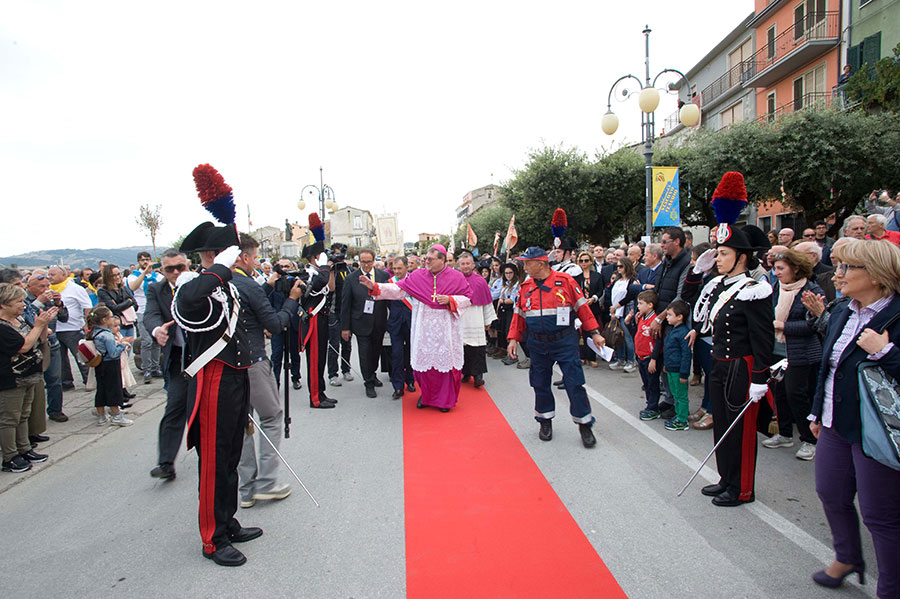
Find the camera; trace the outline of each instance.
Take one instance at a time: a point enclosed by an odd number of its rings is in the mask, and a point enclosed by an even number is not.
[[[279,264],[273,265],[273,271],[281,276],[275,283],[274,290],[282,293],[288,295],[296,280],[306,283],[309,277],[309,273],[304,270],[287,270]]]

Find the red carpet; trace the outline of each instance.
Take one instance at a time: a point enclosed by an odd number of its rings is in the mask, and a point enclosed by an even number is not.
[[[431,408],[415,409],[417,394],[407,394],[403,401],[403,439],[404,454],[407,596],[411,598],[435,598],[580,597],[626,597],[622,590],[486,392],[464,383],[458,406],[446,414]]]

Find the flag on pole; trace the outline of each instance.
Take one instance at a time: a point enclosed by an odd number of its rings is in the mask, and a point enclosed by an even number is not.
[[[503,247],[502,251],[508,253],[516,244],[518,240],[517,233],[515,225],[515,214],[511,218],[506,236],[503,242]]]
[[[450,242],[449,253],[454,255],[455,251],[455,232],[451,230],[450,236]]]
[[[493,244],[493,254],[496,256],[499,243],[500,239],[500,233],[498,230],[495,234]]]
[[[469,247],[475,247],[477,244],[477,237],[470,224],[467,223],[467,229],[466,242]]]
[[[247,208],[248,216],[248,229],[251,231],[253,226],[251,217],[250,212],[250,208],[248,204]]]

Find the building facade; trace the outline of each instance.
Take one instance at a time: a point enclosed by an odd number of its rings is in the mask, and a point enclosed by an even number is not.
[[[467,218],[485,206],[493,205],[502,197],[502,193],[499,188],[492,184],[465,193],[462,204],[456,208],[456,228],[465,223]]]
[[[330,243],[342,243],[351,248],[374,248],[375,232],[374,219],[369,211],[350,207],[345,207],[331,213],[329,221]]]
[[[864,63],[871,65],[879,59],[892,56],[892,50],[900,40],[900,0],[848,0],[850,21],[847,54],[846,58],[854,73]]]

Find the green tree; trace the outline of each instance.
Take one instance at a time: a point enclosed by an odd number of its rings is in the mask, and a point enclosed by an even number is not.
[[[468,223],[473,229],[478,240],[476,245],[480,253],[493,252],[493,242],[496,232],[500,233],[501,239],[498,250],[507,231],[512,212],[510,208],[502,204],[494,204],[482,208],[468,218]],[[465,245],[466,233],[468,232],[464,223],[453,235],[460,245]]]
[[[880,110],[884,110],[892,112],[900,112],[900,43],[892,49],[893,57],[885,57],[874,63],[874,65],[864,64],[857,72],[853,74],[843,88],[849,104],[859,103],[859,108],[870,112]]]
[[[156,244],[155,242],[158,231],[162,224],[161,209],[161,205],[157,205],[153,208],[148,204],[139,206],[139,214],[135,220],[137,225],[142,229],[147,231],[151,239],[154,257],[156,256]]]

